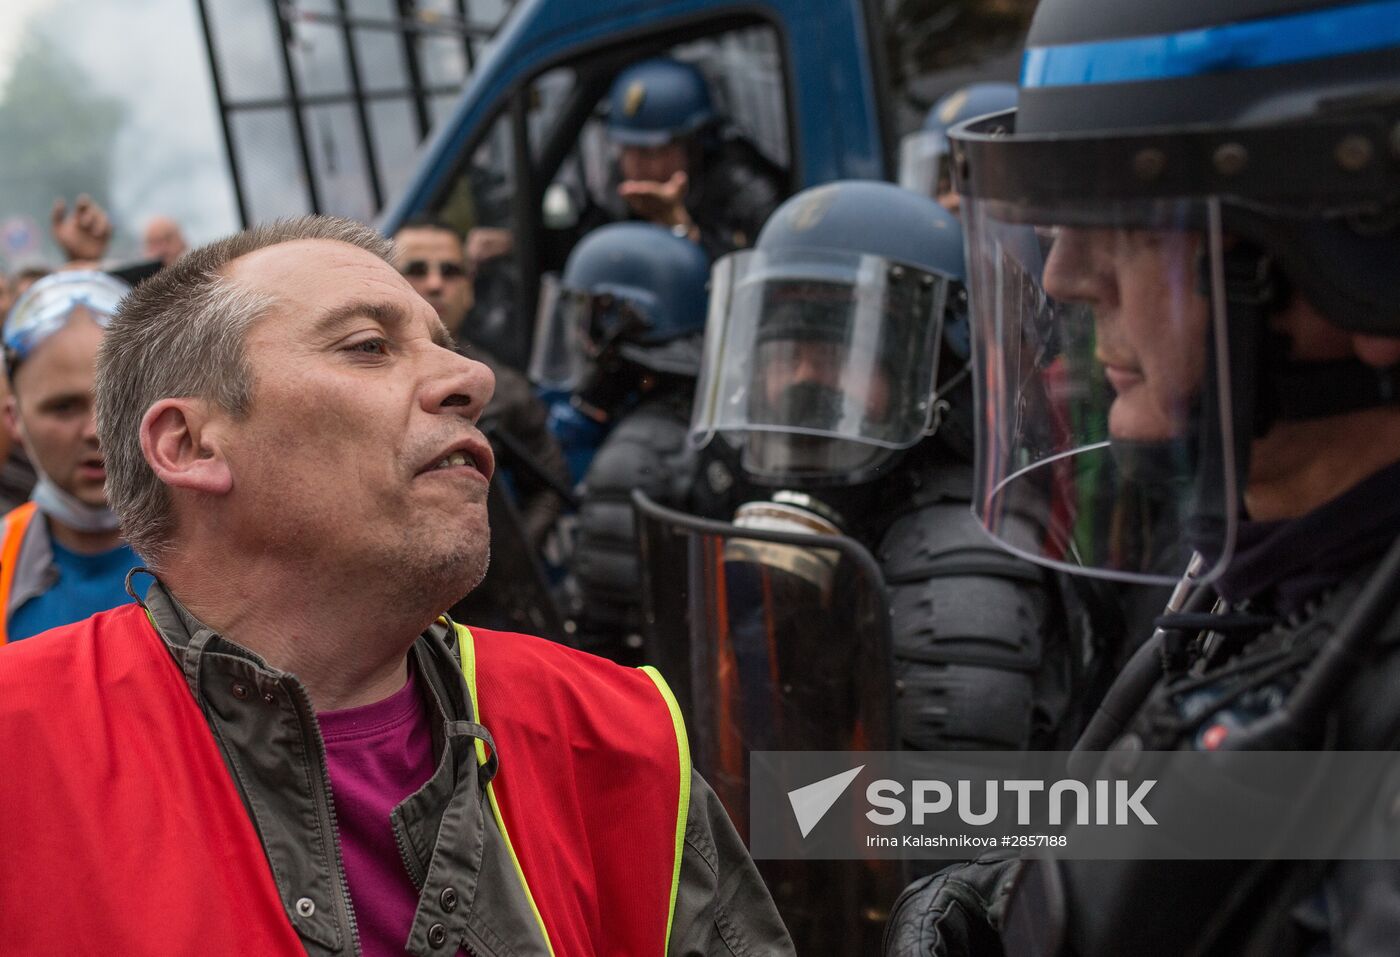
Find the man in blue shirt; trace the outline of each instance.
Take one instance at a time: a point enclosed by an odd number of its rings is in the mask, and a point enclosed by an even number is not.
[[[16,303],[4,325],[3,338],[11,395],[4,404],[5,426],[25,450],[39,477],[30,501],[5,516],[0,534],[0,645],[79,620],[128,600],[124,587],[125,574],[140,561],[122,540],[116,516],[106,505],[104,461],[97,440],[93,402],[95,360],[104,330],[128,286],[101,272],[73,271],[54,274],[34,284]]]

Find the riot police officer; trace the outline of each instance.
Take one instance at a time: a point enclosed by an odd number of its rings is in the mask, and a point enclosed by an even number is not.
[[[700,514],[738,524],[849,536],[873,552],[883,579],[892,626],[899,740],[918,749],[1049,747],[1064,739],[1067,706],[1079,677],[1064,640],[1062,602],[1053,577],[993,548],[972,517],[972,422],[961,232],[958,221],[931,200],[889,184],[849,180],[805,190],[783,204],[763,229],[754,249],[722,259],[714,273],[714,304],[693,428],[706,447],[695,499]]]
[[[605,226],[584,237],[571,253],[558,288],[544,296],[533,370],[537,381],[557,392],[572,390],[568,401],[556,401],[550,419],[564,437],[568,457],[582,470],[576,538],[569,564],[572,613],[579,646],[618,659],[631,659],[641,647],[639,581],[630,494],[637,487],[658,501],[677,504],[687,500],[694,459],[686,441],[707,305],[708,258],[697,245],[650,223],[619,223]]]
[[[694,65],[664,57],[636,63],[619,74],[610,89],[607,126],[608,139],[619,148],[618,165],[622,181],[617,191],[633,217],[668,228],[677,235],[699,243],[712,258],[750,244],[784,192],[782,172],[745,139],[721,122],[703,74]]]
[[[954,155],[971,240],[973,328],[982,386],[979,515],[1008,548],[1078,572],[1141,580],[1158,574],[1161,540],[1181,536],[1197,549],[1181,600],[1115,682],[1079,748],[1151,750],[1393,749],[1398,712],[1394,690],[1400,670],[1393,601],[1400,578],[1400,510],[1394,490],[1400,478],[1400,270],[1400,62],[1394,2],[1118,3],[1111,13],[1085,0],[1043,0],[1030,29],[1018,109],[953,131]],[[966,865],[910,889],[893,924],[892,954],[1377,953],[1391,950],[1400,931],[1400,868],[1389,862],[1040,862]],[[1392,807],[1390,795],[1356,794],[1349,813],[1381,820]],[[1005,541],[1010,517],[1035,520],[1034,534]]]
[[[966,85],[942,96],[929,111],[921,129],[904,137],[900,142],[899,186],[934,198],[956,216],[960,208],[959,197],[953,186],[950,145],[947,134],[951,128],[969,119],[1014,108],[1018,89],[1014,84],[999,82],[983,82]]]

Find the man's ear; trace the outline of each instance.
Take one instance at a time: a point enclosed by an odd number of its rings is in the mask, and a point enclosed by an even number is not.
[[[220,433],[206,401],[187,398],[166,398],[152,405],[143,418],[140,427],[140,441],[144,457],[160,481],[168,486],[211,495],[225,495],[232,489],[232,474],[221,446]]]
[[[23,445],[23,435],[20,423],[18,405],[17,400],[11,391],[5,390],[3,401],[3,410],[4,426],[13,443]]]

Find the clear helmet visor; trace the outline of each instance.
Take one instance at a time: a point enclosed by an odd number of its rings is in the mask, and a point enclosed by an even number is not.
[[[948,138],[943,132],[934,130],[921,130],[904,136],[901,140],[898,173],[898,186],[929,197],[936,198],[952,189],[951,157]]]
[[[978,415],[976,512],[985,526],[1004,546],[1034,561],[1071,571],[1126,581],[1170,583],[1179,579],[1194,548],[1209,556],[1198,577],[1209,580],[1228,562],[1238,521],[1218,206],[1211,200],[1187,200],[1035,213],[970,198],[965,202]]]
[[[654,296],[647,291],[633,288],[600,286],[591,292],[562,285],[557,276],[550,274],[542,279],[536,322],[535,336],[528,371],[531,380],[545,389],[572,392],[580,388],[592,374],[601,355],[623,343],[643,339],[651,326],[649,311],[654,308]]]
[[[882,257],[840,251],[802,250],[767,252],[748,250],[722,258],[714,267],[702,367],[692,425],[693,442],[704,445],[716,432],[738,433],[746,471],[760,479],[852,479],[925,436],[931,427],[942,318],[950,280]]]
[[[577,339],[579,331],[577,319],[561,301],[563,292],[557,273],[547,273],[541,279],[532,349],[527,372],[530,380],[545,389],[563,392],[572,392],[582,379],[583,351]]]

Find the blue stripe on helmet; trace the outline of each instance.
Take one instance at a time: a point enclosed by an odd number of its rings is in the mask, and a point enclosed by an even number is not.
[[[1021,86],[1027,89],[1168,79],[1289,64],[1310,60],[1400,47],[1400,0],[1379,0],[1342,9],[1335,8],[1154,36],[1028,48],[1023,57]]]

